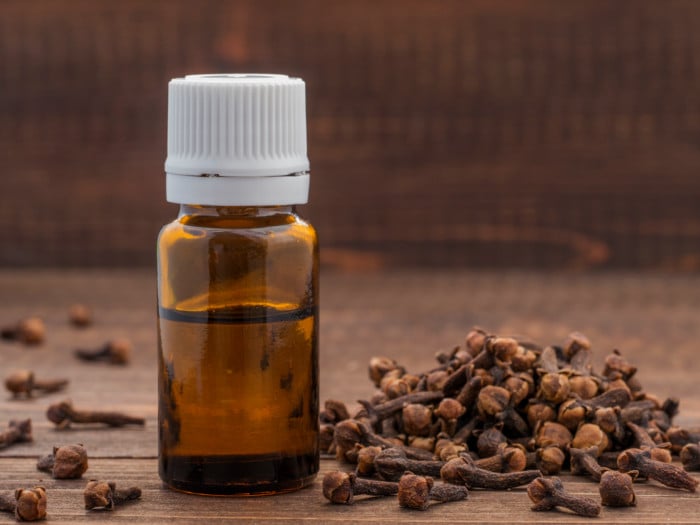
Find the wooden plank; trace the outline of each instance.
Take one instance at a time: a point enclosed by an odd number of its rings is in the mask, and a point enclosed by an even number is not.
[[[1,179],[0,265],[152,265],[153,241],[160,226],[175,217],[176,209],[163,201],[167,81],[175,75],[221,70],[282,70],[307,79],[309,150],[313,165],[311,202],[307,209],[326,246],[378,252],[387,265],[575,267],[643,267],[699,269],[697,204],[699,151],[693,147],[700,133],[700,41],[697,37],[698,3],[690,0],[617,2],[593,0],[565,6],[554,0],[532,2],[443,0],[439,3],[403,0],[400,11],[391,3],[366,0],[330,5],[326,0],[306,0],[286,4],[271,0],[114,2],[33,0],[4,0],[0,23],[3,96],[0,100],[0,159],[8,175]],[[582,255],[580,245],[597,248]]]
[[[392,523],[456,522],[581,522],[579,518],[563,513],[533,513],[523,489],[504,492],[472,491],[467,502],[434,506],[426,514],[399,509],[394,498],[362,500],[352,507],[332,506],[323,500],[318,479],[312,488],[273,498],[210,498],[180,494],[163,488],[156,473],[156,426],[154,277],[151,272],[0,271],[0,325],[34,313],[45,318],[48,328],[46,344],[32,349],[0,341],[0,373],[27,366],[46,376],[66,375],[73,381],[67,394],[78,405],[120,408],[148,418],[145,429],[86,429],[61,432],[54,430],[43,415],[47,405],[62,394],[20,402],[0,393],[0,423],[30,414],[35,423],[35,442],[0,450],[0,491],[42,482],[49,488],[49,520],[95,524],[106,519],[130,523],[309,522]],[[371,396],[372,388],[365,374],[369,356],[381,354],[399,359],[410,370],[421,371],[434,365],[433,352],[460,343],[471,324],[480,324],[499,333],[519,333],[543,342],[560,342],[570,330],[579,329],[592,338],[598,368],[606,352],[618,346],[639,368],[639,377],[648,390],[662,397],[674,395],[682,398],[679,423],[700,426],[700,397],[697,393],[700,298],[691,291],[700,289],[700,276],[687,275],[495,273],[455,271],[407,271],[390,273],[352,274],[324,273],[322,277],[321,333],[321,398],[337,398],[348,402]],[[83,441],[90,453],[90,469],[85,478],[110,478],[120,484],[135,483],[144,488],[144,500],[108,514],[83,511],[82,492],[85,481],[56,481],[35,470],[35,458],[50,451],[54,444]],[[651,482],[635,485],[639,502],[635,509],[604,509],[598,522],[696,522],[700,511],[700,499],[696,495],[670,490]],[[113,336],[131,336],[137,349],[131,366],[120,368],[79,363],[72,356],[73,347],[96,345]],[[66,324],[66,307],[77,300],[95,308],[96,325],[81,332]],[[572,492],[596,497],[597,485],[583,478],[563,477]],[[332,460],[322,460],[322,472],[343,467]],[[0,521],[12,522],[12,517],[0,514]]]
[[[232,521],[248,523],[287,522],[402,523],[467,523],[490,522],[510,523],[519,522],[540,523],[549,522],[566,523],[581,522],[581,519],[564,512],[536,513],[529,511],[531,503],[523,488],[503,492],[472,490],[467,501],[433,506],[427,512],[400,509],[395,498],[359,498],[353,506],[332,505],[323,498],[320,485],[323,473],[339,468],[334,460],[322,460],[321,473],[311,488],[270,498],[217,498],[187,495],[163,488],[157,474],[156,461],[151,459],[93,459],[84,480],[55,480],[43,478],[34,468],[34,463],[29,459],[3,458],[0,462],[0,490],[11,490],[17,487],[42,483],[47,489],[49,518],[52,522],[99,523],[105,520],[134,523],[162,523],[166,522],[217,523]],[[621,509],[604,508],[597,522],[634,523],[667,521],[670,517],[674,523],[694,523],[700,511],[700,499],[697,495],[663,488],[652,482],[635,484],[637,507]],[[119,507],[111,513],[84,510],[82,492],[87,479],[114,480],[118,486],[139,485],[143,491],[142,500]],[[597,484],[585,478],[563,475],[566,489],[573,493],[598,499]],[[0,522],[12,520],[0,514]]]
[[[640,379],[649,391],[661,397],[676,396],[682,399],[678,423],[700,426],[700,400],[696,383],[700,370],[696,347],[700,336],[700,298],[689,291],[700,289],[700,276],[616,274],[581,274],[497,273],[404,271],[391,273],[355,274],[323,273],[321,285],[321,399],[336,398],[350,403],[370,396],[373,390],[366,374],[366,364],[372,355],[385,355],[398,359],[411,371],[422,371],[434,365],[433,352],[461,343],[466,331],[475,323],[499,333],[518,333],[545,343],[560,342],[571,330],[580,330],[592,338],[597,368],[609,350],[619,348],[638,365]],[[66,394],[77,406],[118,408],[147,418],[145,429],[80,429],[56,432],[44,416],[47,405],[64,397],[58,394],[29,401],[15,401],[0,392],[0,426],[11,418],[32,417],[35,428],[35,443],[0,451],[0,456],[37,456],[64,442],[82,441],[94,456],[156,457],[156,384],[155,279],[151,272],[36,272],[0,271],[0,325],[34,314],[44,317],[48,325],[47,342],[39,348],[27,348],[0,340],[0,375],[17,368],[31,368],[44,377],[66,376],[73,382]],[[136,348],[132,365],[123,368],[79,363],[71,356],[74,346],[96,346],[115,336],[131,336]],[[97,324],[81,332],[66,323],[66,308],[78,300],[94,307]]]

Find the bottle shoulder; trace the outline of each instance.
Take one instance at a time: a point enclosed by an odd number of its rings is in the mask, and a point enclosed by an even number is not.
[[[297,241],[315,247],[318,241],[316,229],[307,221],[294,213],[286,213],[252,217],[248,216],[239,216],[181,215],[161,228],[158,239],[159,246],[165,247],[174,243],[201,242],[208,242],[215,239],[245,239],[266,244],[283,243],[289,241]]]

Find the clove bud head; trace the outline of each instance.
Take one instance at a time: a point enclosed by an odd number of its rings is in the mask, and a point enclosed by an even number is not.
[[[433,487],[434,483],[433,479],[429,477],[418,476],[408,472],[400,478],[399,484],[398,495],[399,505],[402,507],[421,510],[426,510],[430,504],[430,493]]]
[[[15,512],[17,521],[35,521],[44,519],[46,516],[47,501],[45,488],[41,486],[36,486],[31,489],[16,489],[15,494],[16,503]]]
[[[72,479],[79,478],[88,470],[88,456],[86,450],[81,443],[74,445],[55,447],[53,453],[54,457],[54,461],[52,473],[53,477],[57,479]]]
[[[636,497],[633,487],[633,479],[638,472],[634,471],[627,473],[611,470],[607,470],[602,473],[599,489],[602,505],[619,507],[636,505]]]
[[[116,489],[116,484],[113,482],[105,482],[93,480],[89,481],[84,490],[84,499],[86,511],[95,508],[104,508],[108,510],[112,510],[114,506],[113,494]]]
[[[353,504],[354,494],[353,488],[355,480],[355,475],[351,473],[347,473],[339,471],[334,471],[326,474],[323,480],[322,489],[324,497],[333,503],[346,504]]]

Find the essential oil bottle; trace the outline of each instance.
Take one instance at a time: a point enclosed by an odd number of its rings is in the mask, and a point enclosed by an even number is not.
[[[318,425],[318,247],[315,229],[296,214],[294,206],[308,202],[309,168],[306,146],[305,84],[301,79],[278,75],[224,75],[189,75],[169,83],[168,150],[165,166],[167,200],[181,205],[177,219],[162,228],[158,241],[159,409],[159,472],[163,482],[173,489],[197,494],[271,494],[296,490],[312,482],[319,468]]]

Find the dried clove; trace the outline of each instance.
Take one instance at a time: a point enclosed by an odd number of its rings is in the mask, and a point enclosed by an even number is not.
[[[441,461],[447,461],[459,456],[460,454],[468,452],[467,447],[462,443],[451,440],[443,433],[437,435],[437,440],[434,449],[434,455]]]
[[[576,433],[571,442],[571,446],[575,448],[585,449],[595,446],[601,454],[603,452],[609,447],[609,439],[606,433],[605,434],[597,424],[587,423],[582,425],[577,429]]]
[[[547,421],[538,427],[536,435],[536,443],[538,447],[543,448],[550,446],[556,446],[562,449],[566,449],[572,441],[572,435],[566,427],[558,423]]]
[[[9,512],[14,513],[17,521],[37,521],[45,518],[47,501],[45,488],[40,486],[36,486],[31,489],[17,489],[12,493],[8,494],[0,493],[0,511]]]
[[[319,428],[319,447],[322,454],[333,454],[332,450],[334,443],[334,437],[335,429],[334,425],[330,424],[321,424]]]
[[[564,507],[579,515],[587,517],[594,517],[599,515],[601,508],[599,504],[593,500],[586,497],[573,495],[565,491],[561,480],[557,477],[547,478],[539,477],[528,484],[527,491],[528,495],[534,504],[532,508],[533,511],[547,511],[555,509],[557,507]]]
[[[464,386],[456,396],[455,399],[465,407],[471,407],[475,402],[483,383],[481,376],[475,376],[468,380]]]
[[[632,422],[627,422],[627,426],[632,433],[636,442],[636,446],[641,449],[647,449],[651,451],[651,459],[667,463],[672,463],[672,456],[670,451],[671,443],[665,443],[661,445],[657,445],[646,430]]]
[[[576,399],[568,399],[559,406],[557,422],[565,426],[570,431],[575,431],[587,415],[587,409]]]
[[[23,319],[14,325],[0,329],[0,338],[7,340],[17,341],[26,345],[37,345],[43,343],[45,336],[45,325],[42,319],[35,317],[30,317]]]
[[[359,478],[353,473],[349,473],[338,471],[334,471],[325,474],[322,484],[322,489],[324,497],[333,503],[342,504],[353,504],[355,495],[391,496],[398,494],[398,483],[394,482],[371,480]]]
[[[77,303],[72,305],[71,305],[68,311],[68,318],[70,323],[77,328],[84,328],[92,324],[92,311],[84,304]]]
[[[378,446],[367,446],[362,448],[358,451],[357,458],[357,464],[356,471],[358,476],[368,477],[373,475],[376,471],[374,462],[377,456],[382,450],[382,448]]]
[[[431,408],[421,404],[411,403],[404,406],[402,410],[402,415],[403,427],[406,433],[415,436],[429,436],[431,431],[433,412]]]
[[[467,350],[472,357],[474,357],[480,353],[483,349],[488,335],[483,329],[477,327],[473,327],[468,333],[466,337],[465,344]]]
[[[678,427],[670,427],[666,432],[667,439],[671,444],[671,448],[672,452],[678,454],[684,446],[690,443],[696,443],[700,442],[700,429],[689,429]]]
[[[377,405],[373,405],[367,401],[363,400],[358,401],[366,411],[370,422],[373,427],[379,422],[403,410],[404,406],[408,404],[430,404],[438,402],[442,400],[443,396],[442,392],[415,392],[398,397]]]
[[[101,508],[108,510],[113,510],[114,506],[119,505],[131,500],[135,500],[140,498],[142,493],[141,489],[134,486],[127,489],[116,489],[116,482],[106,482],[94,480],[90,480],[87,484],[83,493],[86,510]]]
[[[607,470],[601,474],[599,489],[602,505],[615,507],[632,506],[636,505],[636,496],[633,489],[633,481],[636,476],[636,471],[632,471],[625,473],[612,470]]]
[[[639,475],[654,479],[662,484],[673,488],[677,488],[695,492],[699,482],[682,469],[673,464],[665,463],[651,459],[651,451],[632,448],[623,452],[618,456],[617,463],[619,470],[622,472],[638,471]]]
[[[92,411],[86,410],[77,410],[73,408],[72,403],[68,400],[66,400],[52,405],[47,410],[47,418],[61,429],[67,428],[73,423],[102,423],[112,427],[119,427],[127,425],[145,425],[145,419],[131,416],[117,412]]]
[[[498,490],[505,490],[527,484],[540,475],[539,471],[535,470],[526,470],[518,472],[500,473],[493,472],[477,467],[470,458],[462,456],[448,461],[442,468],[440,472],[440,476],[443,481],[454,484],[464,485],[468,488],[484,488]]]
[[[404,370],[395,360],[385,357],[374,357],[370,359],[369,368],[369,374],[370,378],[374,383],[376,387],[379,387],[382,379],[389,371],[396,370]]]
[[[591,344],[589,339],[584,335],[578,332],[572,332],[567,337],[563,345],[563,351],[569,361],[574,357],[582,350],[586,351],[591,349]]]
[[[564,401],[568,398],[570,390],[568,378],[565,374],[559,373],[546,373],[540,380],[540,388],[538,393],[538,397],[550,402],[558,404]]]
[[[403,446],[387,438],[382,437],[372,432],[364,422],[352,419],[342,421],[335,426],[334,439],[336,447],[337,456],[342,458],[346,452],[354,449],[357,444],[365,446],[378,446],[386,448],[401,448],[410,459],[425,459],[429,460],[433,458],[433,454],[424,450]]]
[[[557,419],[557,411],[553,404],[537,399],[530,399],[526,411],[527,419],[531,428],[536,428],[540,424]]]
[[[508,440],[501,430],[503,425],[502,424],[498,424],[479,433],[477,440],[477,450],[480,457],[490,457],[495,456],[498,452],[499,447],[503,444],[507,444]]]
[[[17,421],[15,420],[10,421],[6,430],[0,433],[0,449],[5,448],[15,443],[28,442],[33,441],[31,419]]]
[[[700,470],[700,444],[686,444],[681,450],[680,457],[683,467],[687,471],[696,471]]]
[[[505,443],[501,443],[498,448],[496,454],[490,457],[475,460],[474,463],[477,467],[494,472],[516,472],[525,470],[527,460],[526,455],[522,448],[513,446],[509,446]]]
[[[631,365],[621,354],[619,350],[615,349],[611,354],[606,357],[605,362],[605,366],[603,372],[603,376],[610,377],[617,372],[625,379],[632,377],[636,373],[637,368]]]
[[[566,455],[563,450],[556,446],[552,445],[538,449],[536,453],[536,464],[541,473],[547,475],[554,475],[560,472],[566,459]]]
[[[583,449],[573,447],[569,448],[570,462],[570,469],[573,474],[578,475],[589,474],[594,480],[599,481],[601,478],[603,471],[598,462],[599,451],[597,445]]]
[[[569,383],[570,393],[575,395],[580,399],[586,400],[594,397],[598,394],[599,388],[599,384],[593,377],[589,376],[580,375],[578,376],[569,377]]]
[[[459,392],[471,377],[470,365],[466,364],[463,364],[449,375],[445,381],[442,391],[445,396],[450,396]]]
[[[80,444],[54,447],[53,453],[39,459],[37,463],[37,469],[43,471],[51,473],[53,478],[58,479],[72,479],[79,478],[85,473],[88,468],[88,457],[86,449]]]
[[[416,474],[437,477],[440,475],[440,469],[446,464],[442,461],[425,461],[408,459],[402,450],[395,448],[388,448],[378,453],[374,459],[374,467],[380,478],[389,481],[398,481],[405,472],[410,471]]]
[[[616,444],[620,444],[625,440],[626,434],[621,418],[621,411],[619,407],[605,407],[596,410],[594,416],[594,422],[605,432],[612,437]]]
[[[68,385],[69,381],[66,379],[40,380],[36,379],[34,373],[29,370],[20,370],[12,373],[5,378],[5,387],[16,397],[23,395],[27,397],[32,397],[35,391],[42,393],[51,393],[59,391],[63,389]]]
[[[432,477],[424,477],[408,472],[401,477],[398,487],[398,494],[399,506],[407,508],[421,510],[428,510],[431,500],[442,502],[448,502],[464,500],[468,497],[468,490],[466,487],[446,484],[434,484]]]
[[[95,350],[76,349],[74,353],[76,357],[84,361],[105,361],[111,364],[120,365],[125,365],[129,363],[130,358],[133,348],[131,341],[125,338],[119,338],[107,342],[101,347]]]
[[[456,400],[451,398],[444,398],[438,406],[438,408],[434,410],[434,414],[439,418],[441,426],[441,430],[449,435],[453,435],[455,433],[457,425],[457,421],[466,411],[466,407]]]
[[[341,401],[329,399],[324,402],[324,410],[319,413],[319,418],[322,423],[329,424],[335,424],[339,422],[351,418],[345,404]]]

